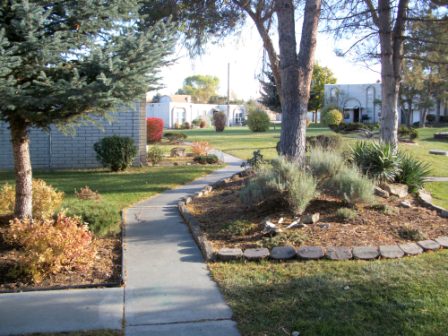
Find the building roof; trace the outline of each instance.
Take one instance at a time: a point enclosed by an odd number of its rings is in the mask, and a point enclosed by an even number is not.
[[[189,95],[172,95],[168,97],[170,98],[171,102],[184,103],[190,103],[191,101],[191,96]]]

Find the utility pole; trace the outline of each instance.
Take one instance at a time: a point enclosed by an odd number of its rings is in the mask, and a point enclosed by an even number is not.
[[[227,123],[229,127],[230,125],[230,62],[228,62],[228,69],[227,73],[228,77],[227,86]]]

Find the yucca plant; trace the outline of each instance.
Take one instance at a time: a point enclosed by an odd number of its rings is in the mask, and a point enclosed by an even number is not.
[[[374,179],[383,182],[392,182],[401,173],[401,166],[400,157],[393,149],[391,145],[387,144],[382,144],[371,142],[361,142],[356,143],[352,150],[352,160],[361,170],[365,174]]]
[[[431,169],[429,164],[421,161],[408,154],[399,151],[399,155],[401,164],[401,169],[400,173],[396,177],[396,182],[403,183],[407,185],[411,191],[415,191],[419,189],[423,186],[426,177],[430,175]]]

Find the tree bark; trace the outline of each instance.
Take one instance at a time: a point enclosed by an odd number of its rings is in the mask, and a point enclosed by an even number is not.
[[[16,196],[14,216],[21,219],[26,218],[32,218],[32,170],[29,147],[29,137],[26,123],[22,121],[10,121],[11,138],[13,150],[13,154],[15,167],[16,187],[15,198]]]
[[[300,46],[300,50],[297,56],[296,51],[295,22],[294,14],[295,10],[294,5],[292,0],[276,0],[276,8],[278,23],[280,61],[282,108],[281,154],[285,156],[290,160],[296,162],[300,165],[304,165],[305,159],[306,122],[310,89],[317,35],[317,25],[319,20],[321,4],[321,0],[306,0],[305,9]]]

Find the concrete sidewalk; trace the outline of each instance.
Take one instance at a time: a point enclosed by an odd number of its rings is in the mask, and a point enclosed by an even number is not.
[[[200,252],[177,210],[178,198],[193,194],[201,189],[206,185],[227,177],[240,170],[240,160],[225,154],[220,154],[228,166],[189,184],[163,193],[148,200],[142,201],[126,211],[125,219],[126,223],[124,242],[124,275],[126,283],[125,288],[82,289],[27,292],[22,293],[0,294],[0,335],[15,335],[39,332],[58,332],[103,329],[120,329],[124,323],[126,335],[157,335],[236,336],[240,334],[231,318],[232,312],[225,303],[216,285],[211,279]]]
[[[126,211],[125,254],[125,272],[126,276],[125,301],[125,315],[126,334],[133,335],[145,334],[150,335],[229,335],[239,335],[234,322],[231,321],[232,313],[230,309],[225,303],[216,285],[211,279],[206,265],[200,252],[178,212],[177,205],[179,198],[192,194],[203,189],[206,185],[227,177],[240,170],[240,161],[226,155],[226,160],[230,165],[190,184],[168,191],[146,201],[141,202]]]

